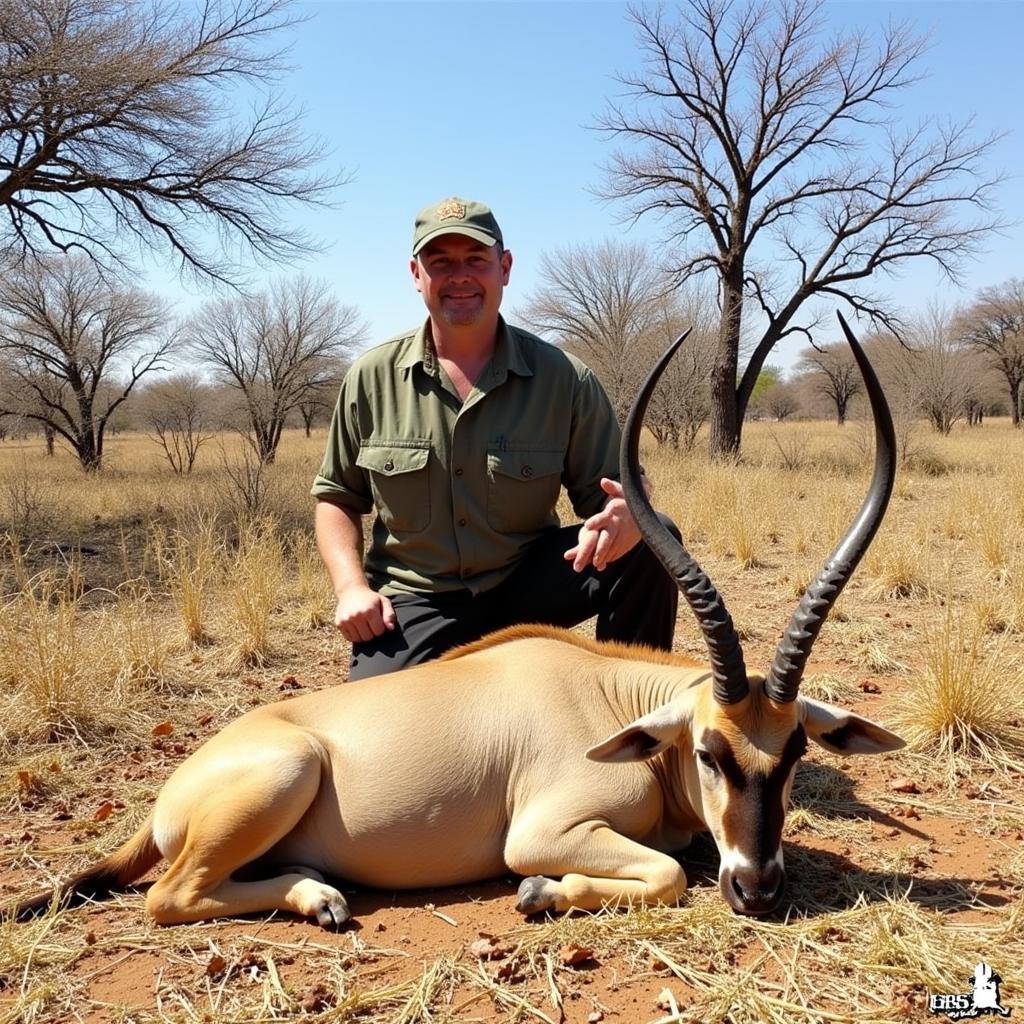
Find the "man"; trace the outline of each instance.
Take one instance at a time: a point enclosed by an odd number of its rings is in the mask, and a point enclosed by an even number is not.
[[[498,312],[513,262],[492,212],[484,204],[453,197],[423,210],[416,219],[410,270],[429,314],[424,326],[364,353],[345,378],[335,410],[323,464],[315,482],[317,542],[337,594],[336,626],[353,645],[349,680],[380,674],[424,661],[503,626],[531,621],[569,627],[597,614],[597,636],[670,649],[677,602],[677,586],[641,542],[617,481],[619,428],[607,396],[588,368],[570,355],[505,322]],[[562,484],[583,524],[560,529],[554,508]],[[371,547],[363,565],[362,516],[376,509]]]

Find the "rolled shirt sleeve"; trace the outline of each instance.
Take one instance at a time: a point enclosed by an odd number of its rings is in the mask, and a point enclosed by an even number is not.
[[[359,380],[351,371],[343,381],[333,414],[322,464],[310,492],[315,497],[349,509],[360,515],[370,514],[374,506],[368,473],[357,464],[360,446],[357,390]]]

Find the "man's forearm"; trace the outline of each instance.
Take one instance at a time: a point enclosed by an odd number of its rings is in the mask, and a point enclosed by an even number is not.
[[[363,537],[361,517],[358,513],[320,499],[317,503],[315,514],[315,533],[319,551],[326,567],[337,597],[351,586],[367,587],[367,581],[363,567]]]

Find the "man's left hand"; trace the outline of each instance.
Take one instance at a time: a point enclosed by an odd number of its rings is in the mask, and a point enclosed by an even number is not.
[[[608,497],[601,511],[584,522],[579,532],[577,545],[565,552],[564,559],[573,561],[573,571],[580,572],[590,564],[598,571],[602,571],[605,567],[630,551],[641,539],[639,531],[625,501],[621,484],[609,478],[602,478],[599,484]]]

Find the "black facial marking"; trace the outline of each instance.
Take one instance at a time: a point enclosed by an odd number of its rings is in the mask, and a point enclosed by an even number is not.
[[[764,865],[775,856],[781,837],[785,811],[782,798],[785,785],[794,766],[807,750],[807,737],[802,725],[798,725],[788,738],[776,766],[767,774],[758,773],[744,780],[744,787],[735,787],[736,791],[730,800],[723,822],[727,836],[734,842],[738,836],[749,836],[748,842],[735,845],[755,864]]]
[[[743,792],[747,784],[747,778],[737,762],[730,746],[723,735],[716,730],[706,730],[702,736],[703,746],[714,759],[720,770],[732,787],[738,792]]]

